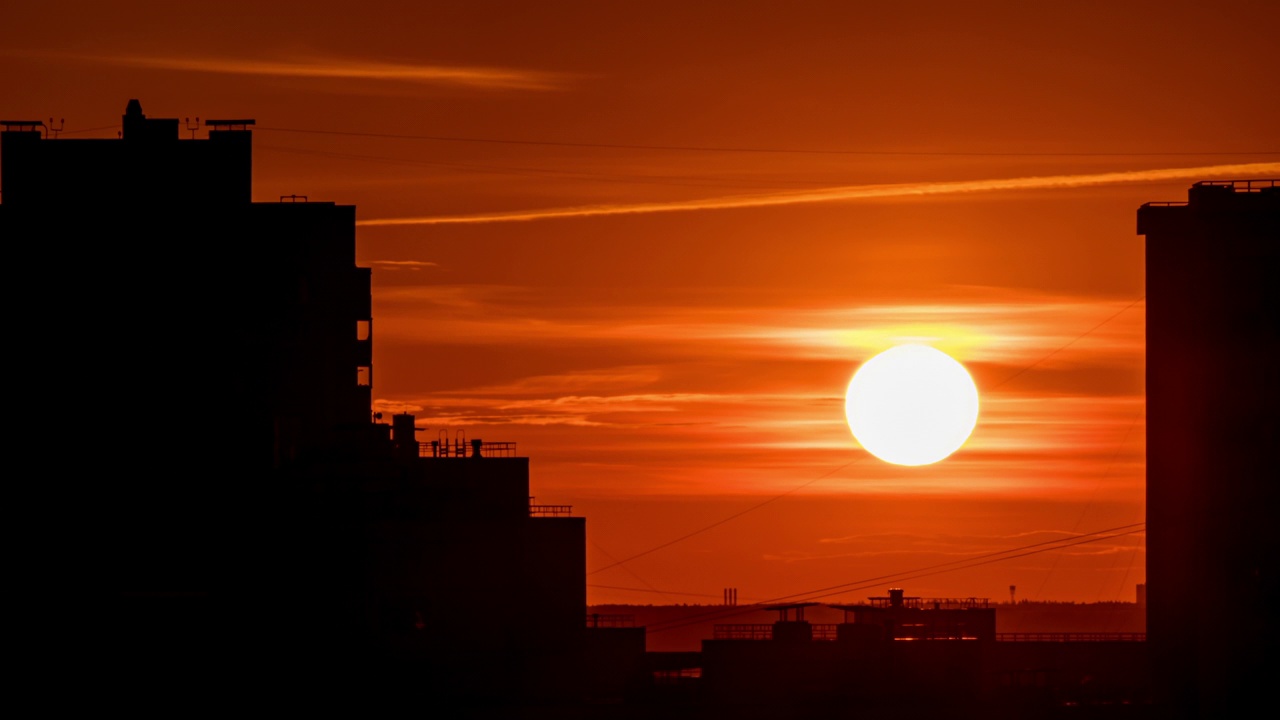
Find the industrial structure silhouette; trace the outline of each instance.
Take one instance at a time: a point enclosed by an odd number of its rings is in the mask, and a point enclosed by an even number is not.
[[[604,708],[857,707],[868,713],[912,708],[1015,717],[1124,708],[1134,717],[1214,717],[1216,709],[1259,700],[1265,686],[1263,657],[1276,647],[1276,544],[1265,523],[1278,511],[1273,467],[1277,436],[1277,219],[1280,196],[1275,182],[1197,182],[1186,204],[1147,204],[1137,214],[1148,252],[1148,474],[1150,639],[1115,635],[1000,638],[994,608],[983,598],[915,598],[896,588],[865,603],[836,606],[845,622],[823,626],[803,619],[808,603],[774,604],[775,624],[721,624],[697,653],[647,653],[644,630],[619,617],[586,616],[585,521],[566,506],[531,505],[529,461],[509,443],[442,435],[423,443],[409,413],[384,420],[372,412],[373,337],[370,270],[355,263],[355,208],[293,195],[269,203],[252,202],[252,119],[207,120],[208,139],[182,139],[178,119],[149,119],[131,99],[118,139],[49,139],[38,121],[4,121],[0,137],[0,233],[20,266],[56,259],[67,306],[28,325],[35,385],[57,389],[53,402],[89,402],[104,420],[62,452],[69,477],[97,478],[105,462],[121,470],[110,484],[94,488],[101,545],[88,550],[99,573],[86,592],[102,617],[117,670],[207,690],[224,685],[230,668],[300,666],[312,674],[391,687],[440,702]]]

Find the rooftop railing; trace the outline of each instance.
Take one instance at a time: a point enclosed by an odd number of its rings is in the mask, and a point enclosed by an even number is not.
[[[589,628],[635,628],[635,616],[630,614],[593,614],[586,615],[586,626]]]
[[[812,636],[814,640],[827,641],[833,641],[837,639],[838,635],[838,625],[824,623],[822,624],[811,624]]]
[[[661,686],[681,685],[688,682],[695,681],[701,678],[702,674],[702,668],[696,667],[691,668],[667,669],[654,670],[652,674],[654,684]]]
[[[713,628],[713,640],[772,640],[774,636],[774,624],[716,624]],[[899,628],[898,633],[894,640],[913,641],[925,640],[932,641],[965,640],[979,640],[978,635],[963,628]],[[811,627],[813,641],[837,641],[839,632],[837,623],[813,623]],[[1089,635],[1087,634],[1055,634],[1074,636],[1063,641],[1073,640],[1075,635]],[[1025,638],[1043,641],[1039,638]],[[1017,635],[1035,635],[1033,634],[1013,634]],[[1025,639],[1020,636],[1017,640]]]
[[[901,599],[901,607],[912,609],[947,609],[962,609],[989,608],[989,598],[926,598],[906,597]],[[870,606],[876,608],[887,608],[894,607],[892,597],[873,597],[868,599]]]
[[[1235,192],[1259,192],[1265,189],[1275,188],[1280,181],[1276,179],[1250,179],[1246,180],[1213,180],[1201,181],[1194,183],[1193,187],[1217,186],[1218,187],[1229,187]]]
[[[572,515],[572,505],[538,505],[530,504],[529,509],[530,516],[535,517],[567,517]]]
[[[1275,192],[1280,183],[1280,179],[1245,179],[1241,180],[1208,180],[1195,182],[1192,187],[1193,191],[1198,188],[1217,188],[1234,193],[1250,193]],[[1141,208],[1153,208],[1184,207],[1191,204],[1187,201],[1157,201],[1143,203]]]
[[[419,442],[419,456],[434,458],[474,457],[475,449],[473,442],[463,441],[437,441]],[[479,446],[480,458],[505,457],[516,457],[516,442],[481,442]]]
[[[713,628],[713,639],[720,640],[771,640],[773,636],[773,623],[762,624],[757,622],[753,624],[716,624]]]
[[[1115,633],[1093,632],[1063,632],[1061,633],[996,633],[996,640],[1002,642],[1146,642],[1146,633]]]

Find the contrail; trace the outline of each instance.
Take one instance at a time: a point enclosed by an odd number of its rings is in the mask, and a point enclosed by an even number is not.
[[[999,191],[1081,187],[1181,179],[1202,179],[1206,177],[1255,176],[1280,173],[1280,162],[1265,162],[1086,174],[1041,176],[980,180],[841,186],[819,189],[651,203],[597,205],[477,214],[365,219],[356,223],[362,226],[420,225],[530,221],[546,219],[759,207],[865,199],[942,195]]]
[[[207,57],[145,56],[53,56],[57,58],[163,70],[225,74],[307,78],[372,80],[461,85],[491,88],[533,90],[552,90],[562,86],[566,77],[554,73],[505,68],[469,66],[419,65],[324,57],[278,60]]]

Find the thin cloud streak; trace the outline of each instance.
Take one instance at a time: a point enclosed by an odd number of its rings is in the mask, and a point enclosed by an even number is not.
[[[426,261],[407,261],[385,260],[375,260],[367,262],[367,264],[374,267],[387,270],[394,270],[407,269],[415,271],[425,268],[431,268],[438,267],[438,263]]]
[[[566,218],[759,207],[869,199],[883,199],[1015,190],[1066,189],[1105,185],[1199,178],[1207,176],[1251,176],[1280,172],[1280,163],[1269,162],[1068,175],[1039,176],[1001,179],[845,186],[814,190],[624,205],[601,205],[466,215],[366,219],[357,221],[357,225],[368,227],[386,226],[508,222]]]
[[[192,58],[156,56],[112,57],[79,56],[73,59],[143,68],[237,75],[331,79],[352,79],[468,86],[493,89],[554,90],[563,86],[564,76],[552,73],[501,68],[470,66],[420,65],[341,59],[307,59],[276,61],[231,59],[214,57]]]
[[[408,342],[420,334],[423,322],[459,344],[543,344],[556,341],[654,343],[669,347],[672,343],[713,344],[739,355],[778,356],[794,359],[844,359],[869,356],[904,341],[927,342],[968,361],[995,362],[1020,365],[1039,360],[1043,369],[1055,367],[1084,350],[1100,356],[1141,354],[1142,303],[1083,338],[1076,335],[1124,307],[1120,301],[1026,294],[1020,304],[1003,297],[942,304],[936,303],[870,305],[814,310],[757,306],[703,309],[684,306],[611,306],[604,312],[553,304],[539,315],[561,319],[536,321],[526,315],[512,315],[511,307],[527,308],[524,293],[481,286],[404,287],[386,292],[397,300],[420,300],[381,313],[380,337]],[[1045,351],[1066,352],[1059,357],[1045,357]]]

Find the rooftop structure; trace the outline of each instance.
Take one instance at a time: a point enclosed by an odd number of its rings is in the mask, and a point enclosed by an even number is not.
[[[783,703],[817,707],[866,708],[891,706],[901,713],[917,707],[921,713],[945,710],[964,717],[980,717],[1024,703],[1030,713],[1043,713],[1067,703],[1137,704],[1147,698],[1145,637],[1138,633],[996,633],[996,608],[984,598],[909,598],[901,588],[891,588],[887,596],[869,598],[863,603],[827,606],[844,612],[844,623],[809,623],[798,614],[819,604],[806,602],[757,607],[779,613],[776,623],[716,624],[713,637],[703,642],[699,659],[681,659],[683,670],[695,670],[706,701],[725,704]],[[670,670],[655,662],[655,681]]]

